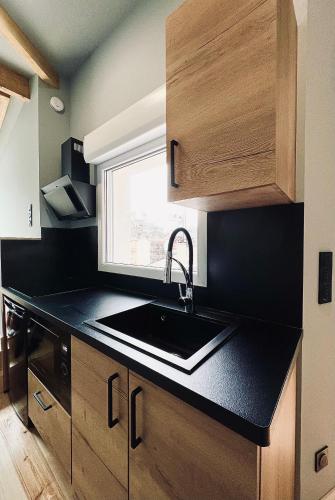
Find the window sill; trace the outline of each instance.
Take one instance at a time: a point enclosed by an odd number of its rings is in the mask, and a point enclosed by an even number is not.
[[[124,275],[133,276],[150,279],[156,279],[162,281],[164,272],[162,268],[158,268],[141,266],[134,266],[121,264],[107,263],[99,263],[98,271],[106,272]],[[193,279],[194,285],[196,286],[207,287],[207,281],[205,276],[201,277],[197,273],[193,273]],[[184,277],[182,272],[173,270],[172,273],[172,282],[179,283],[184,283],[185,281]]]

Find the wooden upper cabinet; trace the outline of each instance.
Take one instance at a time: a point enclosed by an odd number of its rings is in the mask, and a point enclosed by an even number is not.
[[[202,210],[208,211],[294,202],[295,194],[296,69],[297,28],[292,0],[187,0],[167,18],[167,138],[168,162],[171,168],[171,140],[179,142],[174,148],[175,181],[178,187],[172,187],[169,178],[168,199]]]

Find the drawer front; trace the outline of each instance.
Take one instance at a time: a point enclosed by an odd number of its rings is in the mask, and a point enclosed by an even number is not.
[[[62,465],[68,475],[71,476],[71,418],[68,414],[32,372],[28,369],[28,413],[31,420],[44,441],[52,450]],[[45,409],[41,408],[44,404]]]
[[[76,360],[83,364],[91,374],[107,383],[110,376],[115,373],[118,373],[118,377],[113,384],[113,389],[122,393],[127,397],[128,395],[128,369],[119,363],[83,342],[72,336],[72,360]],[[92,393],[94,393],[94,388],[92,388]]]

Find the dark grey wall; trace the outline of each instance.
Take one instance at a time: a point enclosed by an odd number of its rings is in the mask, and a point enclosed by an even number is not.
[[[303,204],[297,204],[208,214],[208,288],[196,288],[195,297],[197,302],[207,306],[300,327],[302,323],[303,236]],[[150,295],[177,298],[177,284],[165,285],[161,281],[106,273],[97,272],[97,227],[89,227],[78,229],[42,229],[42,241],[1,241],[2,281],[5,286],[12,286],[27,293],[36,295],[56,291],[76,288],[93,284],[116,287]]]

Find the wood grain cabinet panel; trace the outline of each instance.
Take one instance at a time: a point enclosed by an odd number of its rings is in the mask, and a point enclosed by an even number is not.
[[[55,399],[34,374],[28,369],[28,411],[29,417],[35,426],[42,438],[58,459],[68,476],[71,477],[71,418],[59,403]],[[44,404],[50,407],[45,412],[34,396],[36,393]]]
[[[177,202],[206,211],[284,203],[295,199],[295,128],[296,106],[296,25],[292,0],[187,0],[168,17],[166,30],[167,46],[167,133],[168,161],[170,162],[170,140],[176,140],[179,145],[175,147],[175,180],[179,187],[169,186],[169,200]]]
[[[127,491],[123,486],[94,452],[85,438],[74,427],[72,435],[73,457],[73,487],[75,498],[83,500],[124,500],[128,498]]]
[[[177,498],[181,500],[198,499],[255,500],[258,496],[259,451],[257,446],[161,389],[131,372],[129,382],[131,391],[139,387],[143,389],[136,397],[137,434],[143,441],[134,449],[130,449],[129,475],[130,479],[129,488],[129,498],[145,500],[152,498],[157,500]]]
[[[118,363],[75,338],[72,338],[72,464],[73,487],[78,498],[89,499],[127,499],[128,483],[128,402],[126,394],[121,389],[128,392],[128,370]],[[111,383],[112,391],[108,390]]]
[[[268,447],[261,448],[261,483],[260,496],[261,500],[294,500],[295,488],[295,438],[296,416],[296,368],[295,366],[282,396],[271,427],[270,438],[271,445]]]
[[[238,500],[294,500],[296,368],[294,368],[284,389],[270,429],[270,446],[265,448],[260,447],[140,376],[126,369],[108,357],[103,360],[99,369],[95,370],[94,355],[99,361],[103,355],[73,337],[72,348],[72,474],[73,486],[76,497],[84,500],[124,500],[128,498],[132,500],[190,500]],[[115,370],[127,377],[129,388],[129,397],[117,390],[113,391],[113,417],[119,420],[113,428],[108,427],[108,384],[105,378],[109,374],[114,376]],[[91,363],[87,362],[87,351]],[[108,372],[108,359],[111,367]]]
[[[122,393],[126,398],[128,394],[128,369],[119,363],[116,362],[111,358],[103,354],[94,348],[72,336],[72,343],[74,350],[72,354],[72,360],[76,360],[85,365],[89,371],[93,374],[94,377],[97,377],[104,382],[107,383],[110,376],[115,373],[119,373],[119,377],[113,382],[113,389]],[[93,396],[95,391],[93,387],[89,387],[91,393]]]

